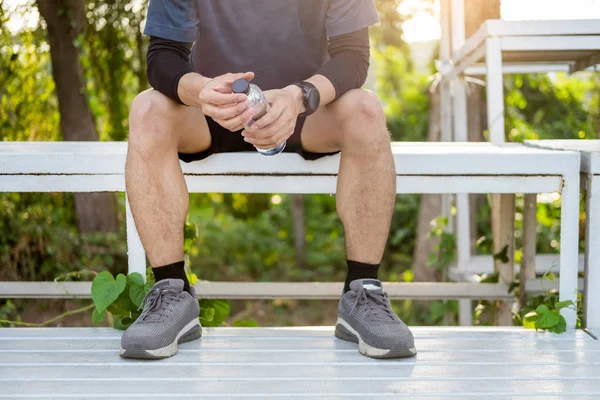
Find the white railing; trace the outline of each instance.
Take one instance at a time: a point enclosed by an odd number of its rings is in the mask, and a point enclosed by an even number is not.
[[[531,193],[562,192],[560,275],[560,300],[575,300],[577,291],[577,261],[579,188],[579,154],[575,152],[540,150],[517,145],[430,143],[393,143],[392,148],[396,164],[397,193]],[[26,143],[4,142],[0,144],[0,192],[86,192],[97,191],[120,192],[125,191],[124,172],[127,143],[85,142]],[[313,161],[305,161],[295,154],[283,154],[270,159],[254,153],[216,154],[200,162],[182,165],[189,192],[302,193],[335,193],[340,156],[336,155]],[[211,282],[197,284],[201,296],[228,298],[263,298],[284,297],[307,298],[337,298],[341,292],[341,283],[261,283]],[[436,299],[461,298],[511,299],[507,289],[507,282],[495,284],[459,283],[389,283],[386,287],[392,298]],[[89,282],[52,283],[34,282],[1,282],[0,296],[25,297],[86,297],[89,293]],[[146,267],[145,254],[129,211],[126,225],[130,272],[144,272]],[[562,309],[570,327],[575,327],[575,313],[570,310]]]

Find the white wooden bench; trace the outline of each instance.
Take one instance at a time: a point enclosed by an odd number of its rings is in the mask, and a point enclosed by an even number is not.
[[[526,145],[537,148],[557,150],[578,151],[581,156],[581,186],[586,192],[586,227],[585,250],[585,276],[584,299],[584,317],[586,326],[596,337],[600,337],[600,213],[600,140],[534,140],[526,141]]]
[[[396,163],[398,193],[531,193],[562,192],[560,271],[560,300],[575,300],[577,291],[579,184],[579,153],[536,149],[514,144],[495,145],[484,143],[393,143],[392,147]],[[89,192],[96,191],[121,192],[125,191],[124,170],[127,143],[117,142],[1,142],[0,147],[0,192]],[[295,154],[284,154],[270,159],[255,153],[217,154],[203,161],[182,165],[190,192],[299,193],[335,193],[339,156],[326,157],[316,161],[305,161]],[[337,298],[341,289],[341,283],[262,283],[209,282],[198,284],[199,293],[204,297],[235,298]],[[511,299],[505,284],[437,283],[388,283],[386,288],[392,298],[440,299]],[[60,284],[49,282],[0,282],[0,297],[89,297],[89,282],[75,282]],[[146,265],[145,254],[128,208],[127,213],[127,235],[130,272],[144,272]],[[570,329],[575,326],[575,313],[568,309],[562,309]]]

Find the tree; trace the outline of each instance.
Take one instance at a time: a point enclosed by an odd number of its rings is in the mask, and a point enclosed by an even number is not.
[[[37,0],[38,9],[46,24],[52,62],[52,74],[56,86],[60,115],[60,127],[64,140],[71,141],[91,141],[98,140],[98,136],[93,115],[88,104],[82,70],[79,60],[85,17],[85,0]],[[115,231],[117,226],[114,199],[113,195],[106,193],[90,193],[88,194],[75,194],[75,204],[78,222],[78,228],[80,232]]]

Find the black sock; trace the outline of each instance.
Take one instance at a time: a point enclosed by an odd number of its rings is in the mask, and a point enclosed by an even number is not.
[[[184,267],[185,265],[184,261],[179,261],[181,262],[177,262],[156,268],[152,268],[155,278],[156,282],[167,279],[179,279],[183,280],[184,284],[184,290],[190,293],[190,287],[189,282],[186,275]]]
[[[351,281],[358,279],[364,279],[366,278],[377,279],[379,264],[370,264],[349,260],[347,260],[348,270],[343,292],[345,293],[350,290],[349,286]]]

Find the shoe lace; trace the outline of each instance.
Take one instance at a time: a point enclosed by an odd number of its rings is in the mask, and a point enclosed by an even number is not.
[[[357,295],[355,303],[350,312],[351,314],[359,304],[366,304],[376,321],[384,322],[395,321],[395,316],[388,299],[387,293],[381,291],[377,291],[362,289],[360,293]]]
[[[142,321],[149,322],[158,322],[162,317],[164,315],[169,304],[178,298],[180,293],[176,288],[170,287],[164,288],[153,288],[147,293],[142,303],[138,309],[145,308],[141,316]]]

